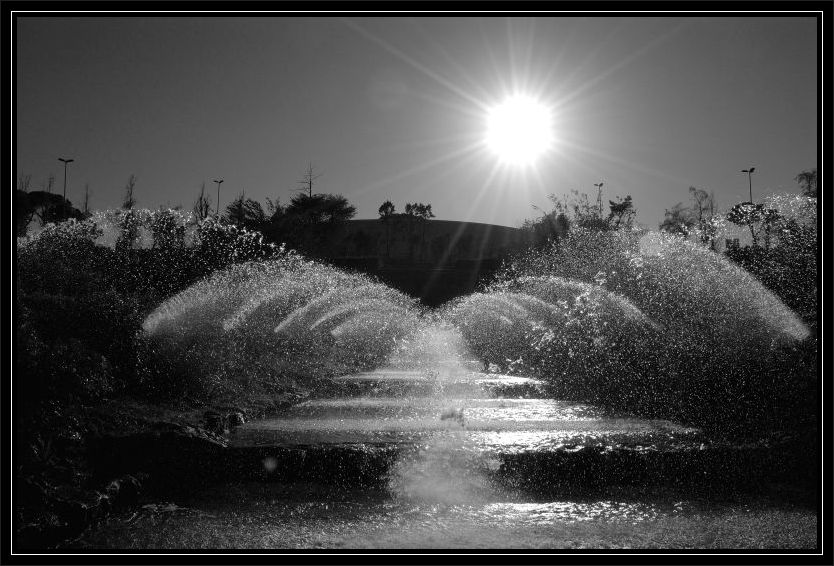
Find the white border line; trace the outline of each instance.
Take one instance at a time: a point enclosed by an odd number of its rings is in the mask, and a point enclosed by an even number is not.
[[[96,10],[59,10],[55,11],[35,10],[11,10],[10,15],[10,73],[14,75],[14,61],[15,51],[14,36],[15,14],[111,14],[116,17],[126,14],[186,14],[194,16],[204,14],[386,14],[473,14],[467,11],[409,10],[328,11],[320,10],[302,10],[282,11],[278,10],[186,11],[181,10],[163,11],[140,10],[130,11]],[[821,145],[818,155],[824,155],[825,106],[823,102],[825,98],[824,76],[825,70],[824,12],[799,10],[707,10],[677,11],[671,10],[617,11],[575,10],[565,11],[542,10],[498,11],[478,11],[477,14],[559,14],[592,13],[601,15],[616,14],[665,14],[671,17],[705,13],[714,14],[799,14],[820,17],[821,46],[819,105],[822,114],[818,120],[821,130],[817,135]],[[347,553],[331,552],[248,552],[238,548],[232,553],[157,553],[73,553],[13,552],[14,528],[14,504],[9,506],[10,516],[10,556],[138,556],[228,556],[241,555],[272,556],[279,555],[302,556],[339,556],[438,555],[465,556],[498,555],[516,555],[520,553],[504,552],[471,553],[459,552],[434,552],[426,550],[416,552],[376,553],[351,552]],[[822,439],[820,473],[822,491],[819,532],[822,536],[819,552],[780,553],[775,556],[824,556],[825,530],[825,491],[824,472],[825,438],[823,414],[824,384],[824,357],[820,355],[820,422]],[[13,393],[14,363],[10,358],[9,400],[12,407],[9,420],[10,458],[14,453],[13,416]],[[625,555],[642,556],[685,556],[691,553],[647,553],[581,553],[590,556],[621,556]],[[762,556],[766,553],[695,552],[690,554],[698,556]],[[10,162],[15,156],[14,129],[9,126],[10,146]],[[14,87],[10,101],[10,126],[14,123],[14,105],[16,98]],[[11,185],[16,190],[16,163],[10,163]],[[535,552],[531,555],[540,556],[575,554],[566,552]],[[14,227],[14,190],[10,194],[10,210]],[[11,318],[10,349],[14,346],[14,317]],[[12,469],[10,480],[10,497],[14,501],[14,474]],[[823,331],[821,322],[818,329],[818,344],[822,344]],[[824,290],[824,268],[819,272]],[[14,310],[15,290],[12,284],[12,306]],[[820,315],[823,297],[819,297],[818,316]],[[817,215],[822,228],[824,215]],[[824,265],[824,256],[820,252],[820,258]],[[11,85],[17,84],[12,75]],[[818,242],[818,247],[822,252],[822,244]]]

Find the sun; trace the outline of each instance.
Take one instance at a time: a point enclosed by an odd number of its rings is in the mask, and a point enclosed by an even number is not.
[[[543,154],[553,147],[552,114],[550,108],[533,98],[525,95],[514,95],[490,110],[487,117],[487,131],[485,143],[503,162],[513,165],[531,165]]]

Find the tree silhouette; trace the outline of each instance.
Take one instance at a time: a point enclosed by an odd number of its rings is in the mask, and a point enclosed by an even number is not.
[[[85,184],[85,188],[84,207],[83,214],[85,218],[89,216],[90,215],[89,210],[89,184],[87,183]]]
[[[301,249],[312,255],[325,255],[330,252],[326,247],[338,226],[355,215],[357,209],[341,195],[299,193],[293,196],[289,204],[280,214],[275,215],[264,225],[263,232],[273,242],[284,242],[293,247]]]
[[[616,230],[622,227],[631,227],[636,211],[633,207],[632,197],[628,195],[623,199],[617,196],[617,201],[609,201],[610,212],[608,217],[608,221],[612,228]]]
[[[431,204],[416,203],[416,216],[419,218],[422,225],[421,236],[421,245],[420,249],[421,253],[421,258],[425,260],[425,245],[426,231],[428,220],[435,217],[433,213]]]
[[[40,191],[25,192],[21,190],[15,190],[15,206],[16,232],[18,236],[25,236],[29,224],[35,221],[41,226],[51,223],[57,223],[72,218],[79,219],[83,218],[82,212],[73,207],[70,201],[64,199],[61,195]]]
[[[42,189],[44,192],[51,193],[54,186],[55,178],[54,174],[50,173],[46,182],[42,184]]]
[[[378,210],[380,218],[385,224],[386,230],[386,257],[390,257],[390,225],[395,212],[395,205],[390,200],[386,200],[379,208]]]
[[[310,162],[303,178],[298,182],[302,187],[301,191],[306,191],[308,197],[313,197],[313,192],[312,192],[314,181],[321,177],[323,174],[314,174],[314,166]]]
[[[758,245],[758,235],[755,230],[755,225],[762,219],[764,206],[761,204],[755,204],[751,202],[743,202],[733,206],[727,214],[727,220],[739,226],[749,226],[754,247]]]
[[[278,196],[274,201],[268,197],[266,199],[266,214],[268,222],[275,221],[285,214],[285,207],[280,203],[280,199]]]
[[[796,176],[795,179],[800,186],[803,195],[815,198],[818,198],[817,183],[818,177],[816,168],[809,171],[803,171]]]
[[[243,190],[240,195],[229,204],[226,209],[226,219],[232,224],[252,230],[260,230],[266,220],[266,216],[260,203],[250,198],[246,198]]]
[[[194,205],[193,210],[196,218],[199,222],[205,219],[210,215],[211,209],[210,198],[205,192],[205,181],[201,185],[200,193],[197,200]]]
[[[573,225],[591,230],[604,231],[610,229],[609,223],[601,216],[601,212],[599,208],[596,204],[591,204],[588,194],[582,193],[577,190],[571,190],[569,195],[563,195],[560,197],[552,193],[547,197],[553,204],[553,217],[556,218],[561,215],[567,220],[568,224]]]
[[[354,216],[356,212],[355,207],[349,203],[343,195],[323,194],[308,195],[304,194],[297,194],[292,199],[286,210],[286,214],[298,218],[305,224],[312,225],[338,222],[348,220]]]
[[[772,236],[778,229],[782,221],[782,217],[776,209],[764,209],[761,216],[762,232],[764,232],[764,237],[765,249],[769,251],[771,242]]]
[[[660,230],[674,234],[679,234],[685,237],[691,233],[692,228],[697,224],[693,217],[691,208],[683,205],[680,201],[670,209],[666,209],[665,213],[665,217],[663,221],[659,226]]]
[[[420,252],[421,260],[424,255],[426,226],[429,219],[435,217],[432,211],[431,204],[415,203],[407,203],[405,207],[405,215],[409,218],[410,222],[419,222],[421,226]]]
[[[28,192],[31,182],[31,176],[29,173],[18,178],[18,190],[24,192]]]
[[[689,190],[693,200],[693,209],[696,225],[698,229],[698,237],[703,244],[709,244],[711,249],[715,250],[715,235],[717,231],[714,219],[714,212],[715,206],[714,195],[702,189],[690,185]]]
[[[148,226],[153,236],[152,249],[170,250],[176,248],[183,248],[185,244],[185,224],[180,222],[181,215],[175,209],[161,209],[150,214],[148,221]]]
[[[135,175],[131,174],[128,179],[127,183],[125,187],[125,195],[123,199],[122,208],[126,210],[130,210],[134,208],[136,201],[134,194],[136,179]]]

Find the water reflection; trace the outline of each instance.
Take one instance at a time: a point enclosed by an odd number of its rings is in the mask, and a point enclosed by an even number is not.
[[[773,506],[759,502],[737,503],[702,502],[668,497],[644,500],[631,498],[595,500],[523,501],[510,494],[493,494],[493,500],[449,503],[416,498],[388,497],[380,493],[352,491],[329,492],[324,488],[303,485],[235,484],[199,494],[181,505],[146,505],[137,516],[124,515],[111,518],[72,543],[73,548],[167,549],[282,548],[591,548],[813,548],[816,543],[817,521],[815,511]]]
[[[559,522],[611,521],[637,522],[656,519],[660,513],[657,505],[645,503],[628,503],[613,501],[598,501],[585,503],[563,501],[559,502],[533,503],[492,503],[479,508],[464,511],[484,520],[509,523],[513,525],[547,525]]]

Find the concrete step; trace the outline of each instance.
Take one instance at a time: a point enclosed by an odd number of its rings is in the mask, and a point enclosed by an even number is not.
[[[421,469],[424,474],[439,481],[461,475],[478,475],[498,488],[518,490],[537,495],[554,496],[599,494],[616,487],[631,486],[643,489],[670,487],[701,493],[756,492],[775,482],[795,483],[797,471],[795,455],[788,446],[774,446],[763,443],[740,444],[722,443],[678,443],[650,447],[624,437],[618,443],[612,438],[590,442],[567,443],[541,450],[473,451],[449,439],[438,439],[425,443],[324,443],[304,445],[230,446],[212,472],[217,480],[234,481],[256,480],[282,483],[310,481],[345,487],[386,488],[403,464]]]
[[[418,397],[469,398],[487,396],[513,398],[543,398],[548,396],[546,384],[539,380],[526,377],[458,371],[429,371],[385,369],[338,377],[333,380],[335,394],[341,396]]]
[[[366,418],[386,420],[422,417],[438,420],[448,411],[459,411],[465,421],[490,419],[524,421],[553,419],[569,421],[601,418],[607,414],[595,406],[550,399],[528,398],[457,398],[359,396],[355,397],[316,399],[297,404],[283,413],[281,419],[269,419],[270,423],[298,419],[328,419],[344,420],[356,418]],[[251,423],[241,429],[260,428],[261,424]]]
[[[649,420],[608,414],[596,407],[549,399],[364,397],[314,400],[296,406],[282,418],[248,423],[232,432],[221,468],[228,479],[288,482],[316,481],[344,486],[385,487],[403,462],[432,467],[439,477],[476,472],[499,486],[551,495],[585,493],[597,493],[613,486],[670,486],[698,490],[735,490],[756,489],[756,483],[790,478],[793,462],[790,446],[774,446],[764,443],[738,444],[711,441],[700,430],[661,420]],[[447,417],[460,410],[461,419]]]

